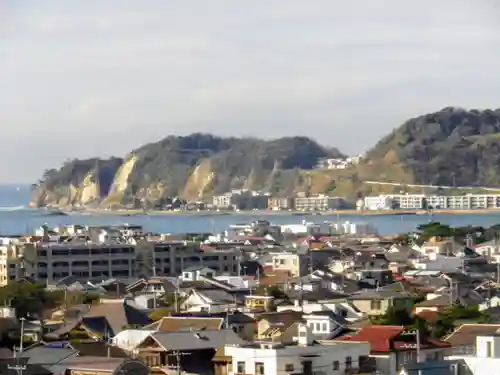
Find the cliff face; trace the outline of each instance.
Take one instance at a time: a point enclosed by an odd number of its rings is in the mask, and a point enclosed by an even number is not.
[[[102,207],[162,205],[167,198],[178,196],[191,200],[197,200],[238,188],[262,189],[283,195],[291,193],[303,188],[305,184],[303,174],[311,169],[320,157],[343,157],[337,150],[324,148],[308,138],[302,137],[283,138],[270,141],[255,139],[222,138],[204,134],[194,134],[186,137],[168,137],[162,141],[144,146],[134,151],[125,159],[73,161],[65,164],[60,170],[51,170],[46,172],[33,194],[33,205],[98,205]],[[108,172],[103,175],[103,168]]]
[[[118,158],[113,158],[106,160],[93,159],[81,160],[75,160],[67,162],[58,170],[52,169],[45,171],[43,176],[33,191],[31,204],[34,206],[51,205],[65,206],[70,205],[97,205],[100,201],[102,197],[107,195],[116,172],[122,163],[122,160]]]

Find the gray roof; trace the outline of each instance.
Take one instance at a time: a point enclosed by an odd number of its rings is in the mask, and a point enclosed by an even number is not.
[[[167,351],[176,350],[197,350],[212,349],[216,350],[227,345],[240,345],[245,343],[232,329],[226,329],[222,330],[204,330],[188,332],[155,333],[150,336]]]
[[[351,300],[360,300],[383,299],[387,299],[391,298],[395,299],[402,298],[410,298],[411,294],[404,292],[397,292],[389,290],[367,290],[358,292],[351,295],[346,299]]]
[[[50,348],[42,346],[35,346],[28,349],[23,352],[21,357],[28,358],[28,364],[36,364],[43,365],[44,367],[53,365],[77,353],[75,350],[67,348]]]
[[[235,299],[232,294],[225,292],[227,291],[212,289],[196,289],[196,292],[207,297],[211,300],[216,304],[230,304],[234,303]]]

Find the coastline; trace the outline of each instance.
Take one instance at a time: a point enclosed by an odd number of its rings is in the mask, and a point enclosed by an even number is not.
[[[463,210],[440,209],[431,211],[413,210],[369,210],[359,211],[355,209],[332,210],[317,212],[307,212],[291,210],[291,211],[252,210],[236,211],[174,211],[152,210],[128,209],[112,209],[86,208],[77,210],[73,210],[62,208],[59,212],[63,215],[108,215],[131,216],[143,216],[152,215],[156,216],[169,215],[183,215],[204,216],[208,217],[215,216],[255,215],[255,216],[278,215],[313,216],[350,215],[365,216],[431,216],[436,214],[457,215],[484,214],[500,214],[500,209],[485,209]]]

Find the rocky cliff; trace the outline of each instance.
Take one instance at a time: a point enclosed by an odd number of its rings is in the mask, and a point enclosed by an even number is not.
[[[215,194],[227,192],[232,189],[245,188],[268,191],[282,195],[290,194],[299,190],[309,189],[313,179],[310,175],[318,159],[324,157],[343,157],[336,149],[325,148],[310,139],[303,137],[287,137],[269,141],[247,138],[223,138],[205,134],[194,134],[186,137],[170,136],[159,142],[146,145],[132,152],[125,159],[97,160],[76,160],[65,163],[61,169],[47,171],[35,189],[33,196],[33,205],[39,206],[46,205],[97,205],[104,207],[160,205],[172,196],[179,196],[191,200],[203,199]]]

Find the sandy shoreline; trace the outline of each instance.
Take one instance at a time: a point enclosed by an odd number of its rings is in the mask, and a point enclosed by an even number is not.
[[[412,215],[427,216],[444,214],[451,215],[489,214],[500,214],[500,210],[490,209],[462,210],[449,210],[445,209],[428,211],[406,210],[400,210],[390,211],[386,210],[368,211],[359,211],[354,209],[346,210],[323,211],[319,213],[296,211],[272,211],[268,210],[250,211],[168,211],[154,210],[146,211],[134,209],[117,209],[113,210],[101,209],[89,209],[78,210],[62,210],[63,214],[74,215],[110,215],[131,216],[154,215],[183,215],[204,216],[208,217],[215,216],[253,215],[257,216],[274,215],[318,216],[347,215],[372,216],[405,216]]]

